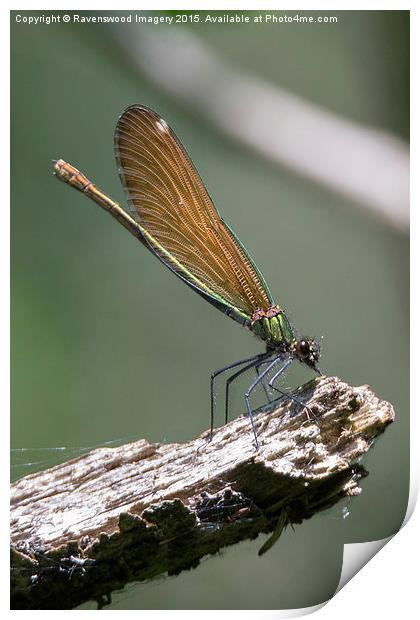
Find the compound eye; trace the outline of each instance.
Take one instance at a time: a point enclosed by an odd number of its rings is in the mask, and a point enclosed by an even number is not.
[[[303,357],[308,357],[310,353],[310,346],[308,341],[306,340],[301,340],[298,345],[300,355]]]

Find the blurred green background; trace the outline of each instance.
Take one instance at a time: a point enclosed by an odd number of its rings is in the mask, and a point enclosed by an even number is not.
[[[396,420],[363,461],[371,475],[362,481],[363,494],[285,532],[271,551],[259,559],[256,554],[266,537],[243,543],[204,560],[196,570],[142,584],[133,584],[114,594],[111,608],[271,609],[312,606],[332,596],[340,578],[343,543],[382,539],[398,530],[406,510],[409,476],[408,323],[408,237],[358,209],[347,199],[266,161],[213,129],[202,119],[161,91],[133,67],[115,41],[115,31],[128,26],[62,24],[29,26],[15,22],[16,12],[11,15],[12,207],[12,448],[89,447],[120,438],[168,442],[189,440],[209,427],[209,374],[213,369],[262,349],[256,340],[182,284],[118,224],[82,196],[54,179],[50,160],[61,157],[74,164],[116,200],[124,201],[113,155],[113,132],[118,115],[131,103],[142,103],[156,110],[171,124],[194,160],[217,206],[256,260],[279,303],[285,306],[299,330],[308,335],[323,336],[322,370],[357,385],[366,383],[395,406]],[[229,62],[347,118],[408,138],[409,13],[389,12],[341,12],[338,25],[243,26],[172,25],[181,37],[189,28]],[[21,452],[12,451],[13,478],[54,462],[55,451]],[[242,410],[240,386],[235,390],[234,409],[238,415]],[[63,451],[58,458],[67,459],[72,452]],[[163,26],[146,26],[152,33]]]

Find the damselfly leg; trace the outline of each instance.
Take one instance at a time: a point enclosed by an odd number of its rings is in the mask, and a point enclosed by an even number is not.
[[[256,365],[255,360],[239,370],[229,377],[226,382],[225,395],[225,425],[228,421],[229,403],[229,393],[230,385],[238,378],[244,373],[251,368],[255,367],[258,377],[260,374],[259,370],[265,363],[266,365],[269,361],[266,354],[264,354],[265,359],[263,361],[259,361]],[[266,386],[264,382],[262,384],[264,388],[268,401],[270,402],[270,400]]]
[[[309,406],[304,403],[297,397],[279,388],[274,386],[274,382],[283,374],[288,367],[293,361],[293,358],[289,358],[281,369],[275,373],[268,383],[268,387],[283,395],[286,398],[296,403],[302,409],[306,411],[307,416],[308,420],[312,419],[317,420],[317,416],[316,415]],[[320,374],[322,373],[317,369],[315,370]]]
[[[235,362],[219,369],[215,371],[211,374],[211,425],[209,441],[211,441],[213,436],[214,426],[215,395],[215,390],[214,381],[216,377],[225,372],[240,365],[247,364],[251,366],[255,365],[255,363],[260,361],[264,358],[268,357],[266,353],[263,353]],[[238,373],[238,375],[242,373]]]
[[[265,395],[268,403],[272,402],[271,401],[270,395],[268,390],[266,382],[263,381],[262,384]],[[255,365],[255,369],[258,377],[259,373],[260,375],[260,369],[263,364],[268,362],[266,360],[265,362],[261,362]]]
[[[244,396],[247,412],[247,414],[250,419],[251,424],[255,440],[255,446],[257,450],[259,447],[256,430],[253,417],[252,412],[249,401],[249,398],[251,394],[255,389],[263,380],[266,375],[277,365],[282,358],[280,356],[275,358],[251,384],[247,390]]]

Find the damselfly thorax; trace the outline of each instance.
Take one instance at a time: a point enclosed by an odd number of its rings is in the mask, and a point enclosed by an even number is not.
[[[272,350],[287,351],[294,338],[294,334],[291,326],[285,312],[276,305],[269,307],[266,311],[262,309],[257,309],[254,313],[251,319],[251,329],[253,333],[267,344],[267,350]]]

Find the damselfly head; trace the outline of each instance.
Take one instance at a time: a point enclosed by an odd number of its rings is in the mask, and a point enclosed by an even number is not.
[[[318,343],[313,339],[304,337],[299,339],[295,339],[292,343],[291,347],[294,354],[300,361],[306,364],[310,367],[319,372],[316,365],[319,360],[320,354],[320,348]]]

